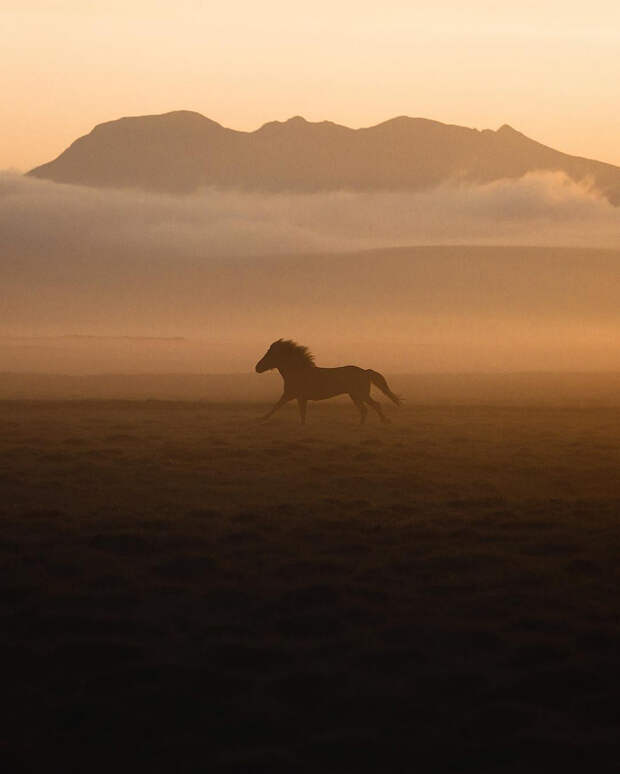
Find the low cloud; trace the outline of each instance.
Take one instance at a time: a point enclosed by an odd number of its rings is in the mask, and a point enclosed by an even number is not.
[[[454,244],[503,244],[614,247],[620,246],[620,211],[590,190],[571,181],[564,174],[536,173],[515,181],[500,181],[478,187],[446,186],[427,192],[330,192],[310,194],[262,194],[208,190],[191,196],[175,197],[132,191],[99,190],[47,182],[7,173],[0,175],[0,232],[3,255],[40,250],[56,255],[132,249],[157,255],[182,255],[205,259],[216,256],[248,256],[354,250],[403,245]]]

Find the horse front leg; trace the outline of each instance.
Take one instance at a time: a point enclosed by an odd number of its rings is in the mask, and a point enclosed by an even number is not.
[[[263,422],[264,421],[268,420],[271,416],[291,399],[291,398],[283,394],[280,398],[275,404],[272,409],[260,418]]]

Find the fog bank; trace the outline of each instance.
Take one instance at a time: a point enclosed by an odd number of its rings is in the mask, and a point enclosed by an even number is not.
[[[0,177],[0,280],[3,292],[0,326],[0,371],[72,373],[247,372],[273,339],[290,336],[312,346],[321,365],[354,362],[390,371],[614,370],[619,368],[620,211],[565,178],[547,174],[475,188],[442,188],[429,193],[332,193],[288,196],[204,192],[196,196],[171,197],[63,186],[7,174]]]
[[[262,194],[209,190],[190,196],[169,196],[128,191],[102,190],[51,183],[8,173],[0,173],[0,230],[3,256],[40,249],[61,258],[69,252],[87,256],[89,252],[107,251],[107,261],[114,261],[117,252],[130,250],[173,259],[181,254],[203,260],[216,256],[245,256],[355,250],[403,245],[454,244],[499,244],[620,247],[620,211],[588,188],[575,183],[562,174],[541,173],[479,186],[443,186],[427,192],[330,192],[311,194]]]

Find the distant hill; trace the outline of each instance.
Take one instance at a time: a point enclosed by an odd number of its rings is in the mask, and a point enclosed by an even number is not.
[[[253,132],[233,131],[193,111],[177,111],[159,115],[123,118],[96,126],[89,134],[78,139],[57,158],[30,171],[29,175],[54,181],[100,187],[134,188],[171,192],[190,192],[206,186],[264,191],[377,190],[422,190],[450,180],[479,183],[505,178],[518,178],[532,171],[562,171],[575,181],[587,181],[611,202],[620,206],[620,168],[609,164],[564,154],[530,139],[505,124],[498,131],[472,129],[420,118],[397,117],[375,126],[356,130],[326,121],[313,124],[298,116],[283,122],[270,122]]]

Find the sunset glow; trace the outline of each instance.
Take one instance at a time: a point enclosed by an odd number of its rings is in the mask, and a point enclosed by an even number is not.
[[[620,113],[616,94],[620,75],[620,6],[615,0],[524,2],[506,7],[486,0],[474,0],[465,6],[452,0],[414,3],[394,0],[381,3],[318,0],[304,10],[283,1],[214,3],[195,0],[80,3],[74,0],[4,0],[0,14],[3,101],[5,118],[0,146],[0,168],[28,169],[56,156],[77,137],[90,131],[95,124],[123,116],[191,108],[233,129],[254,130],[267,121],[299,114],[313,121],[327,119],[353,127],[368,126],[397,115],[420,116],[471,127],[496,129],[506,122],[532,138],[566,152],[620,164]]]

